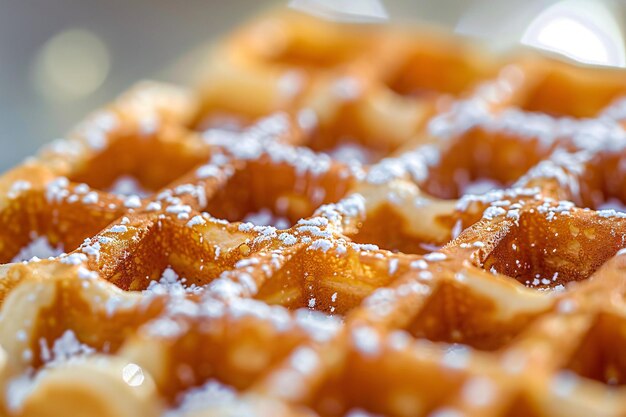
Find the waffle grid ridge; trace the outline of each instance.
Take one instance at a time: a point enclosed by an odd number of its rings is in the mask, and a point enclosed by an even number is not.
[[[624,300],[626,213],[608,207],[626,199],[623,156],[626,148],[626,79],[621,71],[578,66],[526,51],[498,58],[445,34],[376,26],[338,25],[291,12],[274,12],[256,19],[214,47],[200,86],[193,90],[145,81],[84,121],[65,139],[56,141],[0,178],[0,347],[1,410],[11,416],[87,415],[92,416],[437,416],[616,416],[626,414],[626,308]],[[496,190],[470,192],[486,186]]]

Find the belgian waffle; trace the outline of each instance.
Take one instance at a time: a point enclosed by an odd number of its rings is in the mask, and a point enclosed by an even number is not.
[[[496,57],[442,33],[386,27],[332,24],[299,14],[279,12],[259,18],[220,43],[207,63],[202,85],[194,90],[145,81],[84,121],[67,138],[55,142],[0,178],[0,347],[1,410],[8,416],[426,416],[614,416],[626,414],[626,312],[624,301],[626,214],[618,205],[626,199],[624,172],[626,80],[622,71],[582,67],[527,51]]]

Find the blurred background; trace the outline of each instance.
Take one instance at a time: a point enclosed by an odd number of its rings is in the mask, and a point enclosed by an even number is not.
[[[339,20],[407,22],[436,25],[464,35],[478,38],[495,49],[508,49],[521,43],[558,52],[581,62],[622,67],[626,65],[624,28],[626,4],[618,0],[368,0],[296,0],[286,1],[240,0],[219,1],[215,0],[111,0],[107,1],[85,0],[0,0],[0,171],[9,168],[35,152],[38,147],[64,134],[88,113],[111,100],[139,79],[148,78],[188,84],[194,71],[192,58],[208,43],[267,7],[288,5]]]

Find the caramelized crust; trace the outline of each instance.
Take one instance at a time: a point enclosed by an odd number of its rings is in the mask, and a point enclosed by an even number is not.
[[[260,17],[218,44],[204,69],[202,84],[193,91],[157,83],[142,83],[88,118],[67,136],[0,178],[0,415],[14,416],[350,416],[620,416],[626,414],[626,319],[624,297],[626,214],[618,207],[625,199],[626,100],[626,79],[622,71],[582,67],[527,52],[494,57],[464,41],[434,32],[376,26],[335,24],[288,11]]]

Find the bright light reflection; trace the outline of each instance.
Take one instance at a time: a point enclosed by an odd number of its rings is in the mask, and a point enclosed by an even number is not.
[[[617,22],[605,5],[599,2],[579,0],[564,0],[546,9],[532,21],[522,37],[521,42],[534,47],[557,52],[584,63],[622,67],[626,66],[626,56],[622,33]]]
[[[141,368],[137,365],[133,363],[127,363],[122,370],[122,378],[129,386],[133,387],[140,386],[143,382],[145,377]]]
[[[91,32],[80,29],[72,29],[61,32],[50,39],[40,48],[33,64],[33,80],[35,88],[43,95],[51,99],[60,100],[73,100],[82,98],[96,91],[104,82],[108,74],[110,66],[110,55],[107,47],[101,39]]]
[[[388,20],[388,15],[384,6],[381,0],[361,0],[357,1],[351,0],[290,0],[289,7],[331,20],[350,22],[370,22]]]

